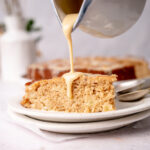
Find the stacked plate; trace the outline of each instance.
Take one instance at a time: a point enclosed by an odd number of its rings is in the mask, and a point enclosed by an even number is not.
[[[20,103],[20,97],[16,97],[16,98],[10,100],[9,103],[9,115],[18,123],[24,126],[33,127],[44,130],[49,131],[63,133],[90,133],[97,132],[106,131],[119,128],[140,120],[141,120],[149,116],[150,116],[150,97],[148,97],[144,98],[139,101],[131,102],[121,102],[117,100],[116,99],[116,104],[117,110],[115,111],[106,112],[90,113],[67,113],[63,112],[45,111],[29,109],[23,107]]]

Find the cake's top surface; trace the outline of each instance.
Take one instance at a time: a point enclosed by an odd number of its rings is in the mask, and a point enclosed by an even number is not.
[[[101,75],[97,74],[99,75],[95,74],[94,75],[92,74],[84,74],[80,76],[80,78],[84,78],[85,79],[87,76],[89,81],[89,82],[93,82],[95,79],[98,83],[99,80],[103,80],[108,82],[112,82],[111,83],[117,80],[116,77],[118,76],[114,75]],[[42,80],[36,81],[28,82],[27,81],[26,86],[33,86],[39,84],[45,84],[49,83],[50,84],[54,82],[58,83],[63,81],[65,85],[65,79],[62,77],[56,77],[52,79],[49,79]],[[84,80],[79,80],[81,81],[79,82],[84,82]]]

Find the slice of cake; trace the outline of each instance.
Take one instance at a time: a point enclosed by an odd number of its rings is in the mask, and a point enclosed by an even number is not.
[[[26,92],[21,103],[24,107],[29,108],[44,110],[64,111],[67,112],[82,112],[86,113],[95,112],[102,112],[115,110],[115,103],[114,105],[115,93],[113,83],[116,79],[116,75],[106,76],[108,75],[102,75],[92,76],[82,74],[80,77],[73,81],[72,86],[72,91],[73,97],[72,99],[68,98],[67,93],[67,88],[64,77],[55,78],[47,80],[42,80],[34,82],[27,83],[26,86]]]
[[[142,78],[150,76],[150,70],[148,66],[148,64],[145,60],[131,57],[126,58],[100,57],[85,57],[83,58],[75,58],[74,61],[74,67],[75,71],[86,73],[98,74],[102,74],[107,75],[116,74],[117,76],[117,80],[127,80],[131,79]],[[64,59],[55,59],[57,60],[52,60],[47,62],[31,64],[28,68],[28,69],[26,77],[33,80],[48,79],[55,77],[59,77],[63,75],[65,73],[70,71],[70,64],[68,60]]]

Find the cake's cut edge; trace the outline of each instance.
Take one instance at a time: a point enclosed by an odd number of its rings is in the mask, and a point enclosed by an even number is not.
[[[78,78],[79,79],[74,80],[72,87],[73,91],[73,99],[69,99],[67,96],[67,92],[65,80],[62,77],[45,80],[41,80],[29,83],[26,84],[26,89],[25,94],[21,103],[24,107],[29,108],[44,110],[62,111],[67,112],[89,113],[94,112],[102,112],[115,110],[115,92],[113,84],[114,81],[116,81],[116,75],[103,75],[91,76],[83,75]]]

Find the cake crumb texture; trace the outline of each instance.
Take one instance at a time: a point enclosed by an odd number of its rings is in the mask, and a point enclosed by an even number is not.
[[[29,108],[51,111],[50,110],[56,111],[73,112],[84,113],[99,112],[110,111],[115,110],[115,102],[114,104],[115,94],[114,87],[112,83],[117,80],[116,79],[116,75],[103,75],[93,76],[81,75],[78,79],[74,80],[72,85],[73,99],[69,99],[67,96],[67,87],[64,78],[60,77],[46,80],[42,80],[38,81],[28,84],[26,84],[26,87],[25,94],[21,103],[24,107]]]

